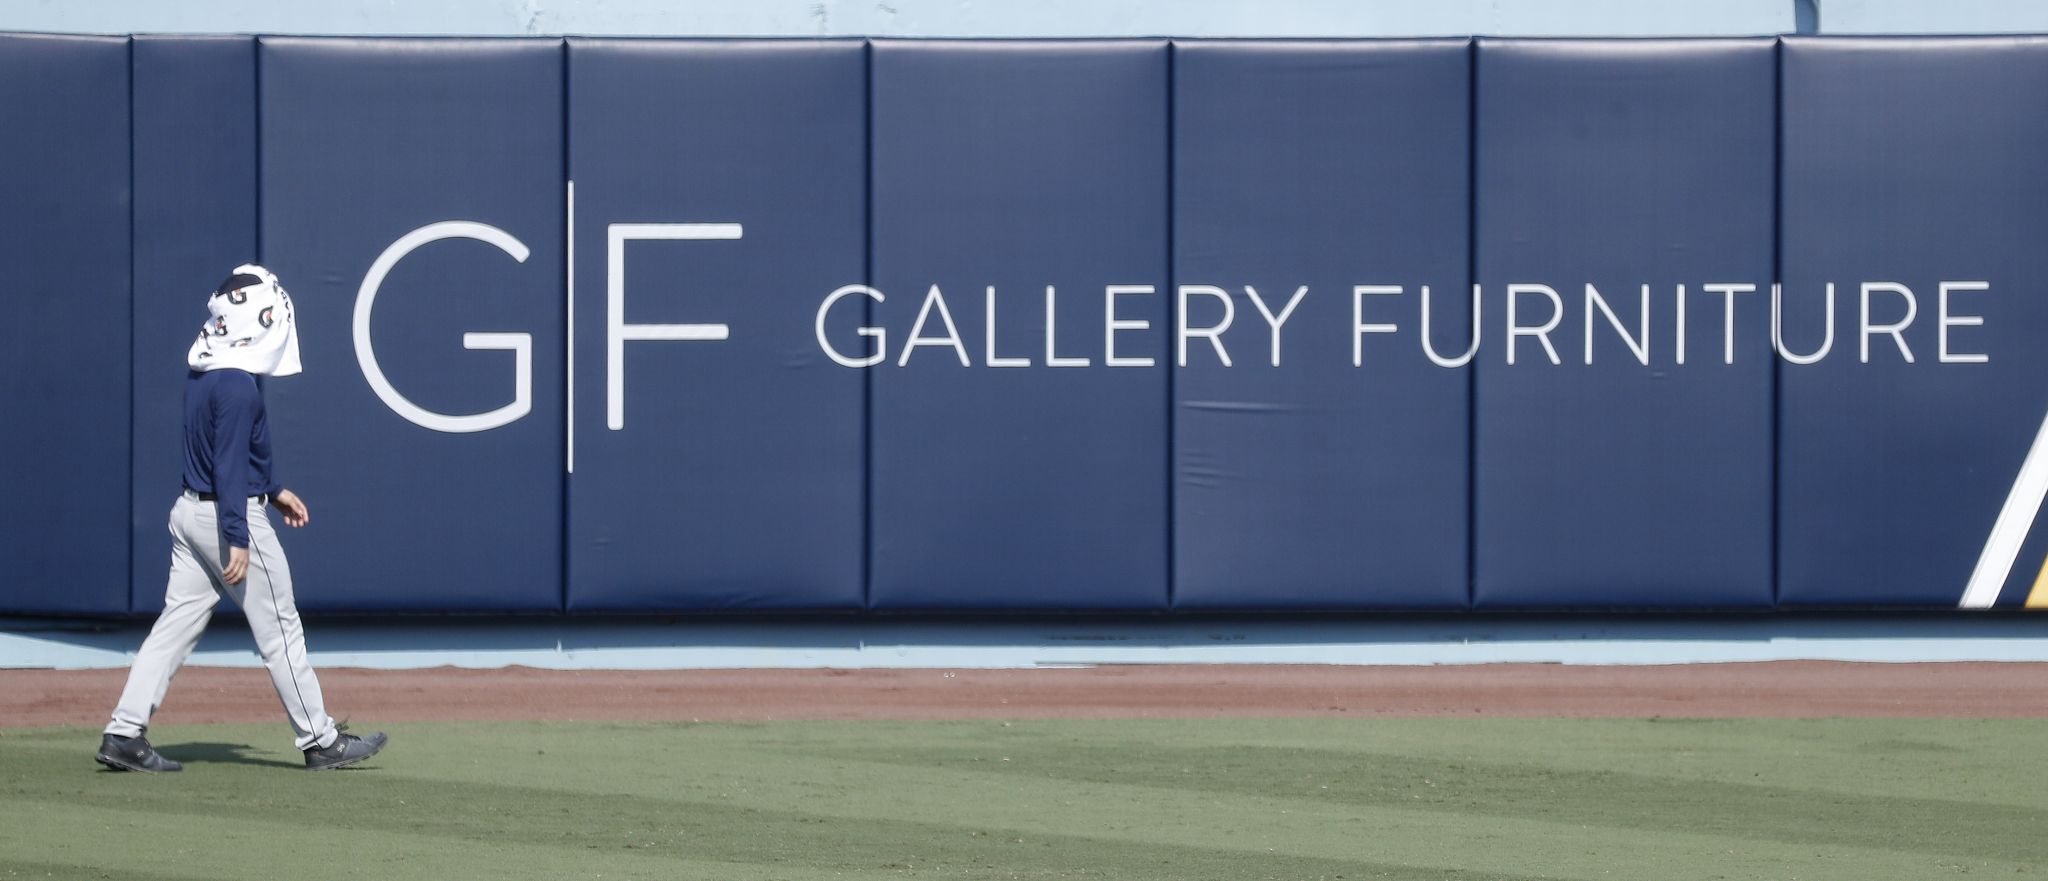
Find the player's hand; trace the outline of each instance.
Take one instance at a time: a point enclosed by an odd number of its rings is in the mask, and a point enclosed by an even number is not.
[[[229,584],[240,584],[246,575],[249,558],[249,550],[245,547],[230,547],[229,552],[229,558],[223,569],[222,575],[223,581]]]
[[[272,498],[272,505],[280,511],[286,524],[294,528],[304,527],[309,521],[309,513],[307,507],[297,495],[288,489],[281,489]]]

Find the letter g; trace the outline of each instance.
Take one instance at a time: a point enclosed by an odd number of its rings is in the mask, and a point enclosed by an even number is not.
[[[492,244],[523,264],[531,251],[515,237],[496,227],[471,221],[444,221],[423,226],[399,238],[375,260],[360,286],[354,310],[353,337],[360,370],[376,395],[397,414],[413,423],[435,431],[454,433],[478,432],[501,427],[528,415],[532,404],[532,336],[528,333],[464,333],[464,348],[472,350],[511,350],[515,355],[515,385],[513,401],[500,408],[472,415],[453,415],[434,412],[414,404],[394,388],[381,369],[375,356],[370,333],[372,311],[379,288],[395,265],[413,251],[429,243],[450,238],[468,238]]]

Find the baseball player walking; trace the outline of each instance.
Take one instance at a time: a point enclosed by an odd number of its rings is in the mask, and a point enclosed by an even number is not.
[[[388,740],[381,732],[364,738],[342,732],[325,710],[319,683],[308,661],[288,565],[265,506],[275,506],[290,527],[303,527],[309,519],[306,504],[275,480],[260,377],[301,373],[293,303],[270,270],[249,263],[238,267],[208,300],[209,319],[190,350],[184,400],[184,490],[170,513],[173,548],[164,609],[139,651],[95,760],[116,771],[171,772],[183,766],[158,754],[143,736],[175,673],[193,650],[222,595],[242,607],[310,771],[353,765],[376,754]]]

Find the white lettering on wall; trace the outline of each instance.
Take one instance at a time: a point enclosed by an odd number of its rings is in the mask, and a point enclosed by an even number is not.
[[[470,332],[462,335],[465,350],[508,350],[514,353],[514,393],[512,402],[481,414],[457,415],[440,413],[418,406],[395,389],[382,370],[375,355],[370,329],[375,300],[389,272],[410,253],[428,244],[449,238],[468,238],[491,244],[523,264],[531,252],[519,239],[496,227],[471,221],[447,221],[430,224],[405,234],[384,250],[372,264],[360,285],[354,308],[353,337],[359,368],[375,394],[400,417],[431,430],[452,433],[478,432],[504,426],[529,414],[532,404],[532,334]]]
[[[1903,336],[1903,331],[1910,326],[1917,314],[1917,301],[1911,290],[1905,285],[1892,282],[1867,282],[1861,285],[1861,328],[1860,347],[1861,363],[1870,363],[1870,337],[1879,334],[1886,334],[1892,337],[1906,363],[1914,363],[1914,357]],[[1906,313],[1903,319],[1895,323],[1883,325],[1872,325],[1871,320],[1871,294],[1880,291],[1895,293],[1905,298]]]
[[[624,342],[629,341],[718,341],[728,339],[730,330],[727,324],[628,324],[624,317],[626,278],[626,242],[639,240],[678,241],[739,240],[742,236],[742,226],[737,223],[620,223],[607,226],[607,427],[613,431],[624,428]]]

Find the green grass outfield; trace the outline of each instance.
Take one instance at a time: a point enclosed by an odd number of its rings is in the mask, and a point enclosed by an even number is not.
[[[188,763],[182,775],[105,773],[90,760],[98,735],[86,729],[0,729],[0,877],[297,881],[415,879],[1176,879],[1831,879],[2048,878],[2048,722],[2007,720],[1257,720],[1140,721],[412,724],[390,726],[392,748],[357,771],[305,774],[282,725],[161,727],[154,735],[165,753]]]

